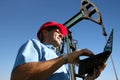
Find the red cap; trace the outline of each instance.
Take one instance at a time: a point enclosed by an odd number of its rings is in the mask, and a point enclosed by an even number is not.
[[[66,27],[62,24],[60,24],[56,22],[47,22],[43,24],[38,31],[37,34],[38,39],[40,40],[40,33],[41,33],[43,29],[50,27],[54,27],[53,26],[58,28],[64,37],[65,36],[66,36],[68,32]]]

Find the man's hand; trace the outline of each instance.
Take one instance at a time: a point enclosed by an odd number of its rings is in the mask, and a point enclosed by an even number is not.
[[[106,66],[105,62],[102,66],[98,66],[96,69],[95,67],[93,73],[89,73],[85,78],[85,80],[93,80],[99,77],[101,73],[104,69]]]
[[[68,63],[77,64],[79,64],[79,57],[82,56],[93,56],[94,55],[93,52],[87,49],[83,49],[81,50],[77,50],[69,54],[67,54],[67,59]]]

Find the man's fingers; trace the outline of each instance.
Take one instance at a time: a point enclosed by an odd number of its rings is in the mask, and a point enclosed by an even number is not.
[[[83,49],[81,50],[82,56],[93,56],[94,55],[93,52],[87,49]]]
[[[105,62],[102,66],[98,66],[99,70],[102,71],[103,71],[106,66],[106,64]]]

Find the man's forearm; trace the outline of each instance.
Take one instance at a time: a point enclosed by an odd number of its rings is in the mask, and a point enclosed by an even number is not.
[[[40,79],[41,80],[45,80],[53,73],[64,64],[66,63],[64,58],[63,57],[63,56],[50,60],[41,62],[33,62],[27,63],[15,68],[12,73],[11,80],[28,80],[26,79],[31,80],[36,80]]]

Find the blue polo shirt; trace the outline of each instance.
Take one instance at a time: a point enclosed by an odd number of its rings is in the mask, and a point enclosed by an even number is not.
[[[14,65],[14,69],[17,65],[18,66],[25,63],[32,62],[37,62],[44,61],[56,58],[61,54],[56,53],[54,50],[53,45],[40,43],[41,42],[35,39],[30,39],[32,40],[29,40],[24,44],[21,46],[18,52],[18,54],[16,58],[15,64]],[[66,69],[65,65],[62,66],[49,77],[48,80],[69,80],[68,77],[68,71]]]

